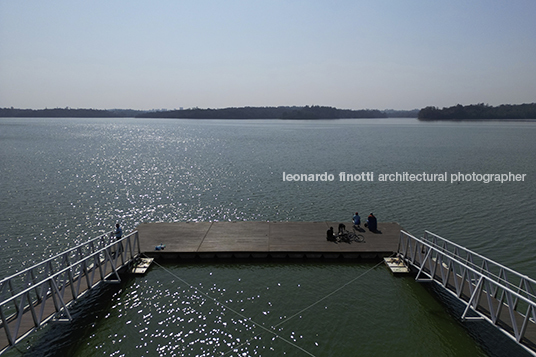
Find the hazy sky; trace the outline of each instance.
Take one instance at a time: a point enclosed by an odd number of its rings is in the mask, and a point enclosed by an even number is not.
[[[0,0],[0,107],[35,108],[71,107],[76,108],[130,108],[139,109],[192,107],[217,108],[236,106],[322,105],[353,109],[412,109],[432,105],[440,107],[462,104],[485,103],[492,105],[536,102],[536,0],[350,0],[346,1],[284,0],[246,1],[160,0],[142,1]]]

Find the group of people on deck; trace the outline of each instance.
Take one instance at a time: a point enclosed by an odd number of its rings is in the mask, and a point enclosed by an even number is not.
[[[363,227],[370,229],[368,230],[375,233],[378,232],[377,227],[377,220],[373,213],[370,213]],[[355,214],[353,217],[353,224],[357,229],[361,229],[361,218],[358,212],[355,212]],[[330,227],[327,232],[327,241],[335,241],[335,235],[332,227]],[[344,230],[345,228],[344,224],[340,223],[339,226],[339,236],[341,233],[341,229]]]

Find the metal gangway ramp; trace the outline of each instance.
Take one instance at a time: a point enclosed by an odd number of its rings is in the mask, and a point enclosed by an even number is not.
[[[119,271],[140,256],[139,233],[135,231],[117,240],[109,232],[50,258],[40,263],[19,272],[0,281],[0,326],[3,331],[0,335],[0,353],[4,352],[32,332],[50,320],[61,321],[71,321],[69,307],[86,293],[102,282],[120,282]]]
[[[488,321],[530,353],[536,356],[536,297],[534,293],[536,281],[511,269],[426,230],[423,238],[417,238],[406,232],[401,230],[399,240],[398,255],[416,271],[416,282],[435,282],[444,288],[458,299],[466,306],[461,317],[462,321]]]

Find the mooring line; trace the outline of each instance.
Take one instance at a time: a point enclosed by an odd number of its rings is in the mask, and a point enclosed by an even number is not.
[[[294,314],[275,325],[271,326],[272,329],[274,329],[289,321],[293,318],[299,315],[315,305],[349,285],[365,275],[384,262],[380,262],[374,266],[355,278],[336,289],[330,293],[326,295],[312,304]],[[311,356],[312,354],[300,347],[285,339],[278,335],[275,331],[269,330],[273,335],[294,346],[298,348]],[[255,338],[261,334],[257,334],[243,343],[234,348],[238,348],[248,343]],[[233,351],[229,351],[223,354],[225,355]],[[391,257],[396,255],[394,253]]]
[[[329,293],[315,302],[311,304],[275,325],[271,326],[271,330],[260,324],[236,310],[220,302],[206,293],[200,290],[155,261],[154,262],[154,263],[171,275],[184,283],[197,292],[216,303],[218,305],[220,305],[239,316],[252,323],[256,326],[304,352],[309,355],[314,357],[316,356],[298,345],[280,336],[274,329],[289,321],[299,315],[326,299],[362,277],[384,262],[380,262],[358,276],[354,278],[338,288]],[[230,350],[222,354],[222,356],[232,352],[237,349],[249,343],[262,334],[258,334],[234,347]],[[141,254],[146,257],[146,254]]]
[[[330,293],[313,303],[299,311],[277,324],[273,326],[274,328],[279,326],[297,316],[301,314],[312,307],[316,305],[322,301],[333,295],[347,286],[351,284],[371,271],[383,263],[384,262],[380,262],[374,266],[361,274]]]
[[[178,279],[193,289],[197,292],[206,297],[214,302],[218,305],[220,305],[239,316],[252,323],[256,326],[270,333],[293,346],[301,350],[311,356],[315,357],[315,356],[301,347],[286,339],[280,336],[275,332],[267,328],[248,317],[236,310],[220,302],[206,293],[200,290],[158,263],[154,262],[157,265],[172,276]],[[244,343],[234,347],[232,349],[230,352],[235,349],[242,346],[252,340],[251,338]],[[228,353],[222,353],[223,356]],[[260,335],[256,335],[256,337]]]

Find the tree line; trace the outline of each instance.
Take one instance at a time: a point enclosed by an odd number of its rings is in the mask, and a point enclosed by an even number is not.
[[[234,107],[219,109],[201,109],[197,108],[180,110],[152,112],[141,113],[136,117],[143,118],[177,118],[200,119],[328,119],[351,118],[387,118],[386,114],[378,110],[350,110],[324,106],[286,107],[281,106],[277,107]]]
[[[459,104],[451,107],[446,107],[441,109],[431,106],[421,109],[418,114],[418,119],[423,120],[498,120],[511,119],[515,120],[526,119],[536,119],[536,103],[513,105],[502,105],[494,107],[486,104],[481,103],[479,104],[463,106]]]
[[[278,119],[285,110],[284,107],[233,107],[218,109],[210,109],[212,108],[203,109],[195,107],[197,108],[164,111],[146,112],[138,114],[136,117],[141,118],[168,118],[191,119]]]
[[[55,117],[59,118],[74,117],[107,117],[111,118],[120,117],[155,118],[211,119],[329,119],[352,118],[376,118],[399,117],[417,117],[417,111],[397,111],[393,110],[383,111],[372,109],[356,110],[342,109],[326,106],[318,106],[314,105],[301,107],[295,106],[263,107],[233,107],[218,109],[203,109],[197,108],[174,110],[145,111],[126,109],[101,110],[97,109],[76,109],[70,108],[36,109],[0,108],[0,117],[39,117],[46,118]]]
[[[482,103],[465,106],[459,105],[440,109],[431,105],[420,110],[386,110],[382,111],[374,109],[352,110],[318,105],[308,106],[249,107],[233,107],[218,109],[204,109],[196,108],[176,110],[145,111],[126,109],[114,109],[110,110],[92,109],[54,108],[50,109],[30,109],[0,108],[0,117],[88,117],[108,117],[167,118],[200,119],[330,119],[353,118],[393,118],[400,117],[413,118],[417,117],[421,120],[473,120],[536,119],[536,103],[515,105],[502,105],[495,107]]]
[[[138,115],[141,111],[133,110],[111,110],[89,109],[56,108],[50,109],[49,108],[36,110],[30,109],[17,109],[12,107],[10,108],[0,108],[0,117],[30,117],[53,118],[67,118],[72,117],[95,118],[132,117]]]
[[[0,108],[0,117],[18,117],[67,118],[71,117],[96,118],[116,118],[123,117],[202,119],[331,119],[354,118],[386,118],[403,117],[416,118],[419,110],[390,110],[382,111],[374,109],[364,109],[360,110],[340,109],[333,107],[312,105],[314,106],[290,106],[268,107],[233,107],[218,109],[204,109],[196,108],[176,110],[162,110],[144,111],[128,109],[114,109],[110,110],[92,109],[55,108],[35,109]]]

